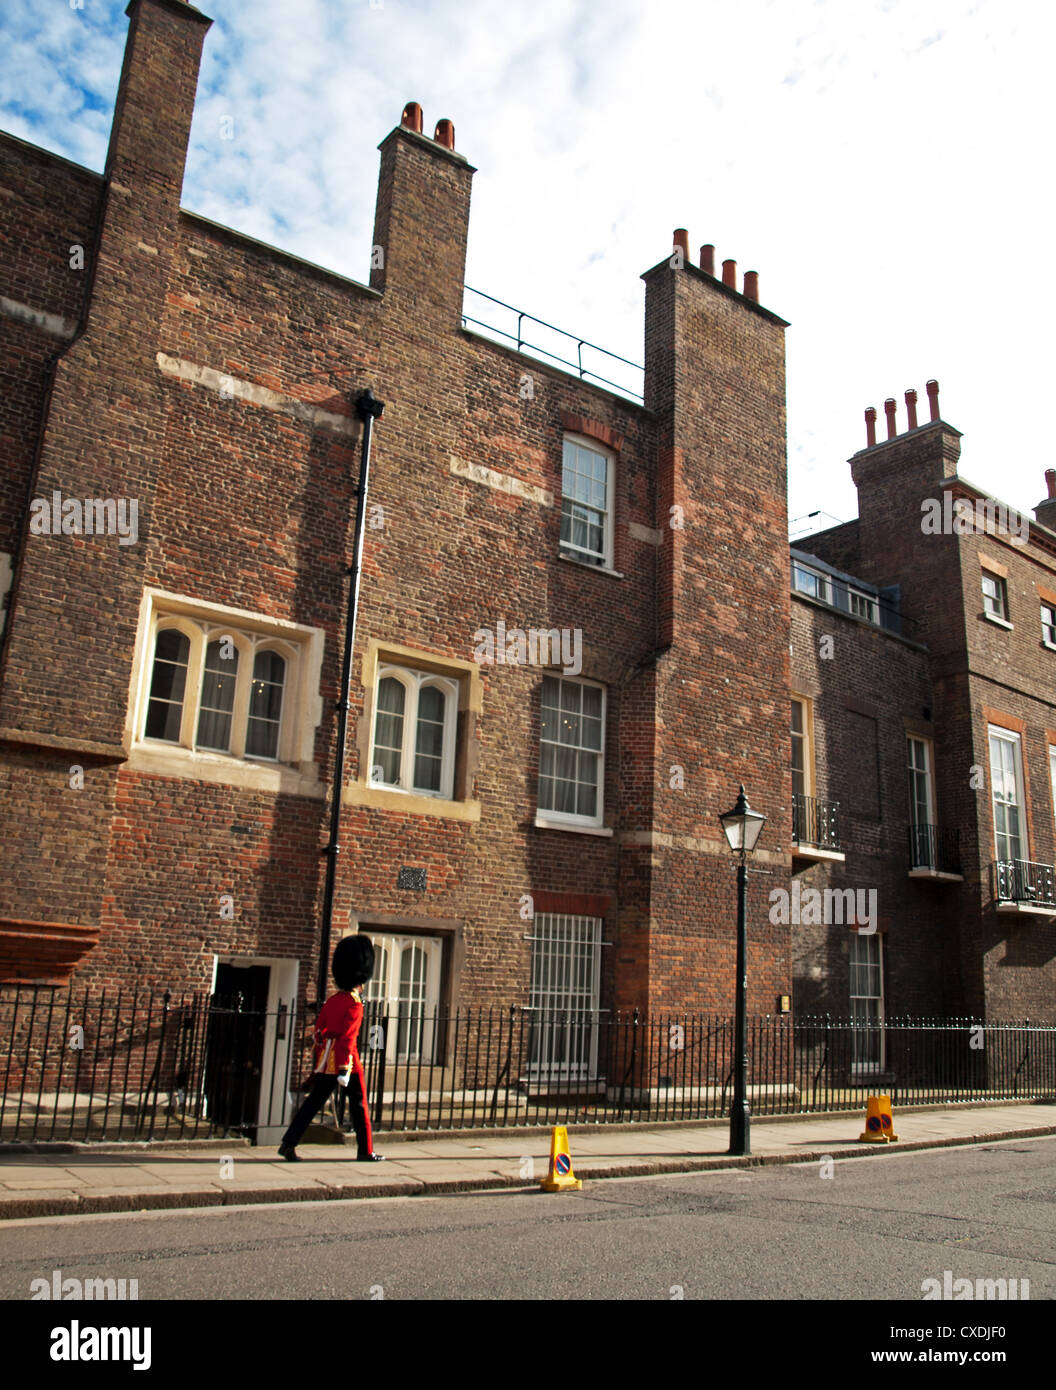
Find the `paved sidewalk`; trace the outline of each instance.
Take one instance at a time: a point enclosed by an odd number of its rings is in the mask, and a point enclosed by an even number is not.
[[[454,1136],[406,1139],[379,1134],[376,1145],[388,1160],[383,1164],[356,1163],[354,1145],[301,1144],[301,1163],[284,1162],[275,1151],[232,1140],[147,1145],[69,1145],[64,1152],[0,1152],[0,1220],[57,1215],[445,1193],[502,1188],[533,1189],[546,1174],[549,1156],[549,1129],[498,1134],[482,1131]],[[896,1145],[856,1143],[864,1118],[857,1111],[808,1117],[752,1119],[750,1158],[728,1157],[728,1122],[634,1126],[569,1127],[570,1147],[576,1176],[589,1180],[874,1155],[1000,1139],[1056,1134],[1056,1102],[922,1109],[895,1112]]]

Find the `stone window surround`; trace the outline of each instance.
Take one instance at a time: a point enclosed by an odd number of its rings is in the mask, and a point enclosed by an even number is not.
[[[370,777],[370,784],[394,791],[406,791],[414,795],[430,796],[447,801],[453,800],[455,750],[460,682],[429,671],[417,671],[406,665],[387,662],[378,666],[376,692],[383,680],[390,678],[398,682],[404,689],[403,731],[401,740],[400,779],[407,786],[396,786]],[[413,786],[421,692],[423,688],[436,688],[445,698],[443,720],[440,791],[435,792]],[[368,765],[372,775],[375,765],[375,746],[378,713],[376,707],[374,725],[371,731],[371,748]]]
[[[363,707],[355,739],[359,762],[359,775],[343,787],[342,804],[360,806],[474,822],[480,821],[481,803],[471,797],[476,765],[476,725],[481,709],[483,684],[479,664],[372,638],[368,641],[362,668]],[[437,674],[453,682],[458,691],[453,795],[450,799],[371,784],[369,778],[379,670],[383,666],[401,666],[417,672]]]
[[[327,790],[320,781],[314,757],[315,736],[324,708],[319,689],[325,636],[322,630],[244,610],[196,599],[148,586],[142,596],[123,741],[128,770],[324,799]],[[233,635],[271,638],[288,662],[278,762],[259,761],[141,738],[152,680],[154,637],[159,621],[172,618],[200,627],[219,625],[231,628]]]

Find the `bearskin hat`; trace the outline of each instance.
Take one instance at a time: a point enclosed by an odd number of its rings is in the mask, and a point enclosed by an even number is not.
[[[337,944],[332,959],[332,972],[335,983],[342,990],[350,990],[367,982],[373,974],[375,957],[373,944],[368,936],[358,933],[343,937]]]

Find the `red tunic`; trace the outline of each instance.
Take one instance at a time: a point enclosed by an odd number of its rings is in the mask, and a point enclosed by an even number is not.
[[[364,1010],[358,991],[348,992],[340,991],[326,1001],[318,1016],[315,1033],[314,1071],[332,1075],[347,1071],[351,1067],[360,1070],[357,1046],[357,1040]]]

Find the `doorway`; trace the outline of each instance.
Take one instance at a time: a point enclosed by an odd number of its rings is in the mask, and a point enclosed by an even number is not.
[[[265,1040],[271,966],[230,963],[217,964],[207,1032],[204,1086],[208,1117],[213,1124],[227,1131],[254,1131],[257,1124],[265,1050]]]

